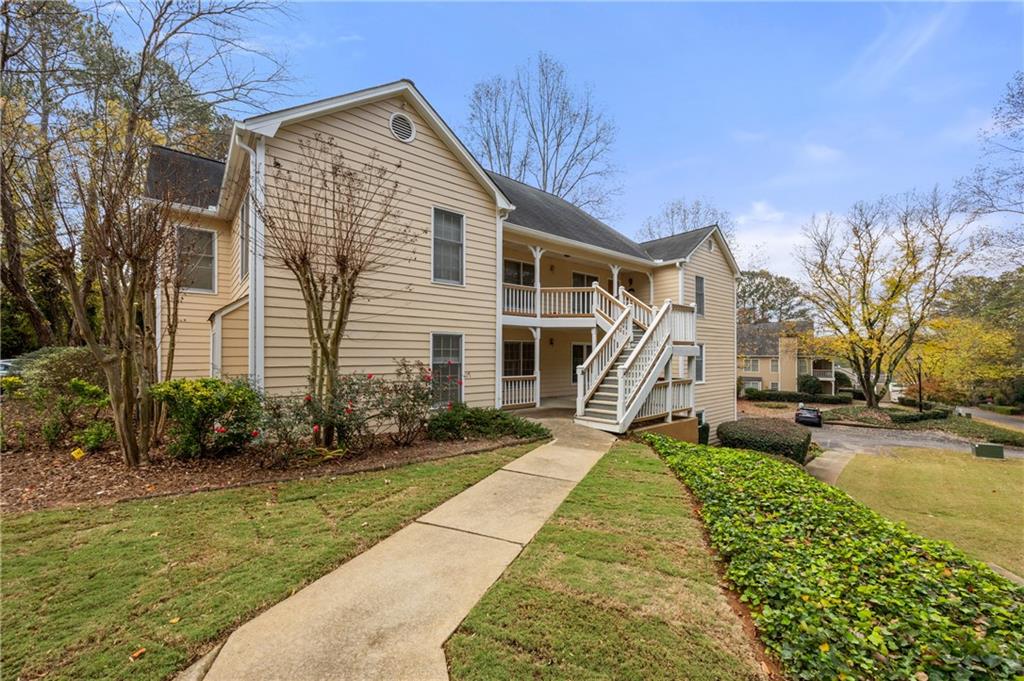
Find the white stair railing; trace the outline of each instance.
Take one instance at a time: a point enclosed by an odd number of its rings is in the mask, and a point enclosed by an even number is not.
[[[696,339],[695,336],[695,320],[694,307],[687,305],[673,304],[671,312],[672,336],[673,343],[694,343]]]
[[[667,301],[658,311],[648,328],[624,363],[618,369],[618,394],[616,414],[618,423],[622,425],[627,411],[631,408],[641,386],[647,379],[654,365],[671,339],[670,311],[672,306],[671,301]]]
[[[610,368],[622,350],[631,340],[633,333],[633,321],[632,308],[627,305],[618,316],[609,330],[583,363],[577,367],[577,415],[582,416],[585,410],[586,403],[596,391]]]
[[[618,319],[627,306],[602,288],[595,282],[592,286],[594,291],[593,300],[593,311],[595,316],[602,316],[609,324]]]
[[[645,329],[649,327],[657,310],[648,305],[626,290],[620,287],[619,292],[619,298],[622,303],[627,305],[632,303],[634,311],[635,322]]]

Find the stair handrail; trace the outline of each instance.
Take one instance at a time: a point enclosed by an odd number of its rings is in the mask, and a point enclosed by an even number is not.
[[[626,305],[605,290],[596,282],[591,285],[595,291],[593,298],[593,309],[595,317],[600,313],[610,322],[617,319],[621,312],[626,309]]]
[[[608,331],[586,359],[577,368],[577,414],[583,416],[586,403],[594,394],[612,365],[632,337],[633,331],[633,307],[627,305]]]
[[[636,393],[659,356],[663,347],[671,338],[671,328],[669,314],[673,304],[667,299],[655,316],[650,325],[625,361],[617,370],[618,378],[617,420],[621,422],[622,418],[636,397]]]
[[[620,287],[618,292],[620,300],[623,304],[633,304],[634,310],[635,322],[645,329],[648,328],[656,312],[656,310],[649,305],[645,303],[625,289]]]

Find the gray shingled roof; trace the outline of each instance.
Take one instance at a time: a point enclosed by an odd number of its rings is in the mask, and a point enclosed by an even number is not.
[[[640,247],[653,259],[660,260],[674,260],[688,257],[716,227],[716,225],[710,225],[705,227],[641,243]]]
[[[563,199],[544,191],[488,170],[489,176],[515,206],[515,210],[508,216],[508,221],[516,225],[646,260],[651,259],[637,244],[604,223]]]
[[[790,336],[813,331],[813,322],[806,320],[792,320],[794,321],[760,323],[754,324],[737,324],[737,345],[739,354],[753,357],[774,356],[779,355],[778,342],[780,336]]]
[[[177,203],[200,208],[206,208],[217,206],[221,183],[225,170],[225,163],[161,146],[155,145],[151,147],[147,170],[146,189],[147,196],[159,199],[168,198]]]

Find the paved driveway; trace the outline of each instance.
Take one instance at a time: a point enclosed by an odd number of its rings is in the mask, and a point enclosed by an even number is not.
[[[993,423],[999,426],[1019,431],[1024,431],[1024,417],[1001,414],[973,407],[962,407],[962,409],[971,414],[972,418]]]
[[[812,428],[812,440],[827,450],[835,450],[853,453],[879,453],[885,449],[896,446],[941,449],[966,452],[971,450],[970,443],[939,432],[909,431],[886,429],[864,428],[831,424],[826,424],[823,428]],[[1009,458],[1024,458],[1024,450],[1004,447],[1004,453]]]

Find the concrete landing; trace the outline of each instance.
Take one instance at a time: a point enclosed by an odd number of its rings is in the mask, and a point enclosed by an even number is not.
[[[364,681],[375,679],[423,681],[448,679],[442,644],[610,445],[615,438],[558,419],[544,420],[558,438],[521,457],[239,628],[229,637],[203,677],[209,681],[349,679]]]

